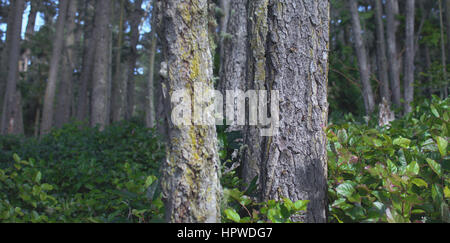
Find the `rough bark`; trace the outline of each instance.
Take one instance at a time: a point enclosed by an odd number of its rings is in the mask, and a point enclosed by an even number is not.
[[[375,15],[376,25],[377,47],[377,56],[378,76],[381,83],[380,94],[381,98],[384,98],[390,105],[391,99],[389,85],[388,70],[386,52],[386,46],[384,25],[383,18],[383,7],[382,0],[374,0],[375,4]]]
[[[48,133],[52,127],[53,123],[54,108],[55,94],[57,85],[59,68],[60,66],[61,52],[63,48],[64,40],[64,26],[65,24],[68,5],[68,0],[61,0],[59,3],[59,12],[56,29],[55,35],[55,39],[52,51],[50,66],[49,77],[47,83],[44,100],[44,104],[43,109],[41,127],[41,135],[44,135]]]
[[[217,138],[215,126],[199,126],[190,125],[174,126],[171,121],[169,136],[167,158],[163,165],[162,176],[163,197],[165,202],[166,218],[168,222],[220,222],[220,202],[221,188],[219,178],[219,159],[217,149]],[[167,64],[167,72],[166,79],[170,96],[177,90],[186,89],[188,97],[193,100],[195,96],[193,91],[194,83],[199,83],[213,89],[213,82],[212,59],[208,38],[208,0],[166,0],[162,2],[164,26],[162,38],[163,50]],[[172,100],[170,105],[172,109],[178,105],[179,100]]]
[[[228,26],[228,24],[229,20],[232,13],[231,7],[236,2],[232,0],[220,0],[219,4],[221,11],[221,15],[219,21],[220,34],[219,36],[220,58],[221,63],[223,63],[225,58],[226,58],[226,53],[225,53],[227,50],[224,42],[225,42],[229,33]],[[220,67],[220,72],[222,72],[222,70],[223,66]]]
[[[323,0],[312,1],[300,0],[285,0],[279,1],[271,0],[268,13],[269,26],[268,49],[268,73],[266,82],[266,87],[271,90],[278,90],[280,102],[280,126],[278,134],[269,138],[262,150],[264,160],[261,166],[261,184],[263,200],[271,199],[280,200],[284,197],[294,200],[310,200],[306,214],[299,217],[294,217],[294,220],[308,222],[326,222],[327,198],[327,170],[326,137],[324,129],[327,125],[328,105],[327,101],[329,25],[329,1]]]
[[[374,111],[375,107],[375,103],[372,89],[370,81],[370,74],[369,63],[367,55],[366,46],[362,36],[362,31],[359,17],[357,0],[349,0],[352,21],[355,50],[357,55],[359,66],[360,77],[362,85],[362,92],[366,113],[366,114],[370,114]]]
[[[267,76],[266,68],[267,66],[267,60],[266,56],[267,52],[268,18],[268,10],[269,0],[257,0],[248,2],[248,44],[249,42],[248,56],[247,77],[242,76],[247,79],[246,86],[247,90],[267,90],[265,84]],[[242,174],[245,183],[248,184],[257,176],[261,181],[261,168],[264,157],[262,151],[264,150],[267,139],[260,134],[260,127],[255,124],[251,124],[249,119],[249,126],[245,127],[244,143],[248,146],[247,147],[243,163]],[[233,76],[238,79],[231,81],[236,83],[231,85],[238,85],[233,90],[241,86],[240,81],[242,77]]]
[[[96,52],[94,60],[94,64],[92,84],[91,111],[90,123],[92,127],[99,126],[100,130],[102,130],[109,124],[108,109],[109,107],[108,102],[110,87],[109,81],[110,81],[109,69],[110,57],[110,48],[111,28],[110,24],[111,8],[111,1],[107,0],[98,0],[96,5],[95,24],[95,48]]]
[[[25,40],[29,42],[34,33],[34,31],[38,9],[38,3],[40,2],[34,1],[30,1],[30,12],[28,16],[28,22],[26,27],[25,36]],[[31,48],[28,46],[25,51],[22,55],[21,60],[19,65],[20,65],[23,72],[27,72],[28,70],[28,66],[31,56]]]
[[[396,19],[398,12],[398,4],[397,0],[386,0],[386,9],[387,31],[387,43],[388,51],[387,55],[389,68],[389,77],[391,84],[392,98],[393,102],[398,108],[401,107],[401,99],[400,80],[399,67],[397,53],[397,40],[396,36],[398,25],[398,20]]]
[[[404,113],[406,114],[412,111],[411,102],[413,102],[414,96],[414,71],[415,48],[414,50],[415,34],[415,0],[407,0],[406,3],[406,40],[405,38],[406,46],[405,62],[404,85],[404,97],[405,101],[404,106]]]
[[[123,114],[124,110],[123,101],[124,95],[124,89],[126,85],[123,83],[122,72],[122,51],[123,42],[124,26],[125,0],[120,0],[120,9],[119,30],[118,37],[117,41],[115,63],[115,69],[114,76],[112,84],[111,115],[112,121],[115,122],[122,120],[124,116]]]
[[[442,0],[439,0],[439,11],[440,23],[441,43],[441,55],[442,69],[444,80],[444,84],[442,90],[442,94],[445,99],[448,95],[447,70],[446,51],[445,48],[445,44],[444,27],[445,29],[443,18],[443,13]]]
[[[94,25],[94,19],[89,12],[93,12],[94,6],[93,1],[88,1],[85,3],[84,30],[84,35],[83,42],[84,50],[83,54],[82,67],[80,79],[80,83],[78,91],[78,96],[76,114],[76,121],[87,121],[89,113],[90,101],[90,92],[91,80],[93,71],[95,52],[95,42],[93,33]]]
[[[55,119],[55,126],[59,128],[65,124],[69,122],[72,114],[71,111],[73,95],[73,74],[75,67],[75,43],[76,15],[77,11],[78,1],[76,0],[71,0],[69,4],[66,23],[67,23],[66,33],[67,33],[65,40],[64,46],[64,50],[62,60],[62,78],[59,85],[58,90]]]
[[[127,120],[131,119],[134,113],[135,105],[135,79],[134,79],[136,64],[138,57],[137,45],[139,41],[139,25],[141,21],[143,11],[141,10],[142,0],[136,0],[133,5],[134,7],[130,19],[130,48],[131,53],[128,62],[128,68],[127,89],[126,104],[127,104],[126,108],[125,117]]]
[[[247,22],[248,15],[247,10],[248,0],[231,0],[231,13],[228,22],[227,28],[227,33],[223,41],[222,47],[223,51],[223,58],[221,64],[221,70],[220,77],[221,75],[220,89],[224,95],[226,90],[234,90],[238,89],[243,90],[245,89],[245,85],[247,73],[247,58],[248,50],[247,45],[248,41]]]

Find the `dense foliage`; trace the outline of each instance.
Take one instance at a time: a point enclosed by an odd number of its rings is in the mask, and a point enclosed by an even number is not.
[[[450,222],[449,204],[450,200],[450,159],[448,151],[449,125],[449,110],[450,100],[441,101],[435,96],[431,102],[425,101],[416,108],[413,113],[391,123],[390,127],[376,127],[364,124],[358,124],[352,116],[347,117],[348,122],[340,125],[330,125],[328,132],[329,144],[328,148],[329,158],[329,197],[330,221],[337,222]]]

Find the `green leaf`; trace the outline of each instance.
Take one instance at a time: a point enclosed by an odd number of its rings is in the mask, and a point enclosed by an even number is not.
[[[404,148],[409,148],[409,146],[411,142],[411,140],[406,138],[401,137],[396,139],[393,142],[394,145],[396,145],[400,146]]]
[[[430,106],[431,110],[431,111],[435,117],[439,118],[440,116],[437,110],[434,105],[432,105]]]
[[[338,194],[346,197],[350,197],[355,191],[355,190],[354,186],[350,183],[348,182],[347,182],[340,184],[336,189],[336,190]]]
[[[444,189],[444,194],[445,198],[450,198],[450,190],[448,186],[447,185]]]
[[[426,160],[429,165],[434,172],[440,177],[442,176],[442,174],[441,165],[432,159],[428,158],[426,158]]]
[[[377,139],[373,139],[373,142],[376,147],[381,147],[383,145],[381,140]]]
[[[420,170],[420,168],[417,162],[415,161],[412,162],[407,166],[406,171],[412,174],[413,175],[418,175]]]
[[[428,187],[428,184],[423,180],[419,178],[415,178],[411,180],[411,184],[412,183],[419,187]]]
[[[239,223],[240,221],[240,217],[238,213],[237,214],[235,210],[230,208],[231,209],[227,209],[226,208],[225,213],[228,219],[233,221],[234,222]]]
[[[299,200],[294,203],[294,208],[298,211],[305,211],[307,210],[307,206],[309,202],[309,200]]]
[[[439,136],[435,138],[437,139],[436,140],[438,145],[439,151],[442,157],[445,157],[447,153],[447,151],[448,141],[445,139]]]
[[[146,188],[150,187],[157,178],[156,177],[152,175],[153,176],[148,176],[146,180],[145,185]]]
[[[21,161],[20,157],[16,154],[13,154],[13,158],[15,162],[19,163]]]
[[[34,177],[33,181],[37,183],[39,183],[41,179],[42,175],[40,171],[38,171]]]

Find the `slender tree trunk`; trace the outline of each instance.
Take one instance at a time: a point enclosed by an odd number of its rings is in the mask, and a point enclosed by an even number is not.
[[[261,176],[262,200],[267,201],[268,199],[281,200],[286,197],[294,201],[299,200],[310,200],[306,214],[292,219],[296,221],[313,222],[326,222],[327,200],[327,170],[326,137],[324,129],[327,125],[328,109],[327,97],[329,42],[329,28],[330,16],[329,1],[325,0],[310,1],[294,0],[286,0],[280,1],[270,0],[268,15],[269,28],[267,64],[269,68],[266,83],[268,90],[279,90],[280,110],[279,132],[273,136],[267,139],[267,143],[262,147],[263,161],[260,168]]]
[[[110,87],[109,81],[110,81],[109,69],[110,59],[110,48],[111,28],[110,24],[111,12],[111,0],[98,0],[96,4],[95,17],[95,48],[96,52],[94,62],[91,104],[91,112],[90,123],[92,127],[99,126],[100,130],[102,130],[109,124],[108,109],[109,107],[108,102]]]
[[[78,0],[71,0],[69,4],[67,16],[67,26],[66,31],[67,35],[65,41],[64,54],[62,62],[62,78],[58,90],[57,103],[56,107],[57,112],[55,115],[55,125],[59,128],[70,121],[71,115],[71,111],[73,95],[73,72],[75,68],[75,44],[76,16],[78,4]]]
[[[17,90],[18,76],[18,66],[20,54],[20,38],[22,23],[22,16],[24,9],[24,0],[18,0],[12,5],[10,5],[10,12],[12,20],[8,22],[7,40],[9,50],[8,59],[7,80],[3,104],[3,109],[0,126],[0,134],[19,134],[23,133],[22,109],[21,106],[21,94],[19,90]]]
[[[116,49],[115,68],[114,77],[112,85],[112,98],[111,103],[112,110],[111,108],[112,121],[115,122],[122,120],[124,116],[123,114],[124,110],[123,101],[124,95],[124,87],[127,85],[123,83],[122,66],[122,61],[121,59],[122,53],[124,26],[125,0],[120,0],[120,9],[119,30],[117,44]]]
[[[66,17],[68,5],[68,0],[61,0],[59,3],[59,15],[57,21],[57,25],[55,35],[56,35],[53,47],[48,81],[47,83],[44,101],[41,126],[41,136],[47,134],[50,130],[52,128],[53,122],[54,105],[56,88],[57,86],[59,67],[60,66],[61,52],[63,48],[64,40],[64,28]]]
[[[139,26],[142,16],[142,11],[141,7],[142,3],[142,0],[135,0],[134,5],[133,3],[134,8],[131,15],[130,22],[130,41],[131,51],[129,60],[128,64],[127,93],[126,109],[125,118],[128,120],[132,118],[134,112],[135,102],[135,79],[134,79],[136,64],[138,58],[137,45],[139,41]]]
[[[76,115],[76,121],[86,121],[90,112],[90,95],[89,88],[91,85],[91,81],[93,73],[94,60],[95,54],[95,43],[93,29],[94,31],[94,17],[92,17],[90,13],[94,8],[93,1],[87,1],[85,4],[85,16],[84,20],[85,24],[84,29],[84,44],[83,42],[84,50],[82,64],[82,68],[78,93],[78,97]]]
[[[396,20],[396,16],[398,13],[398,8],[394,7],[398,5],[397,0],[387,0],[386,3],[387,35],[388,55],[389,75],[391,86],[392,96],[393,102],[398,108],[401,107],[401,97],[400,80],[398,60],[397,53],[397,40],[396,36],[398,25],[398,21]]]
[[[219,21],[220,34],[219,36],[220,58],[220,63],[223,63],[225,58],[226,58],[225,53],[227,50],[224,43],[229,33],[228,28],[228,24],[232,10],[231,9],[231,5],[235,2],[232,0],[220,0],[219,4],[221,11],[221,15]],[[218,72],[222,73],[222,69],[223,67],[221,64],[220,71]]]
[[[375,4],[376,33],[377,39],[377,57],[378,75],[381,82],[380,95],[383,98],[390,104],[391,98],[389,86],[388,70],[386,52],[385,32],[384,28],[383,17],[383,7],[382,0],[374,0]]]
[[[39,2],[34,1],[30,1],[30,12],[28,16],[28,21],[25,33],[25,39],[26,41],[30,41],[31,37],[34,35],[34,31],[38,9],[37,10],[38,4]],[[28,64],[31,58],[31,48],[28,46],[25,51],[22,55],[21,62],[20,66],[22,66],[23,73],[28,71]]]
[[[215,126],[194,125],[185,125],[175,126],[171,120],[167,159],[163,165],[162,178],[163,197],[165,202],[166,218],[168,222],[206,222],[211,223],[220,222],[220,204],[221,188],[219,178],[219,159],[217,149],[217,140]],[[164,24],[162,44],[164,45],[163,52],[167,61],[167,82],[171,99],[171,108],[178,107],[180,100],[172,96],[176,91],[186,90],[187,99],[194,100],[197,94],[193,90],[194,84],[202,84],[213,90],[213,80],[212,59],[208,37],[208,0],[166,0],[162,2]],[[182,102],[188,102],[184,98]]]
[[[406,3],[406,50],[405,63],[404,86],[404,99],[405,97],[404,110],[405,114],[406,114],[412,111],[411,104],[414,98],[414,80],[415,74],[414,76],[415,67],[414,69],[415,51],[414,47],[415,37],[415,0],[407,0]]]
[[[444,28],[445,28],[443,20],[443,13],[442,0],[439,0],[439,5],[440,23],[441,43],[441,53],[442,69],[444,80],[444,84],[442,89],[443,91],[443,96],[445,99],[448,95],[448,88],[447,65],[446,56],[445,43]]]
[[[370,71],[368,61],[366,47],[362,35],[362,31],[359,17],[357,0],[350,0],[350,9],[352,20],[353,31],[355,42],[355,50],[357,54],[359,66],[360,76],[363,89],[362,92],[366,113],[366,114],[370,114],[374,111],[375,107],[375,103],[372,89],[370,81]]]
[[[147,88],[146,101],[145,106],[146,118],[145,123],[146,121],[146,127],[150,128],[154,128],[156,124],[155,109],[155,101],[154,86],[155,88],[154,79],[155,74],[154,72],[155,64],[155,60],[157,41],[156,30],[155,32],[156,24],[156,8],[154,2],[152,2],[153,6],[152,17],[151,23],[152,29],[150,34],[151,44],[150,48],[149,65]]]

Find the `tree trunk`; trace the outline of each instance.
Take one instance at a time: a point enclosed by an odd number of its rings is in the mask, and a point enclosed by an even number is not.
[[[414,69],[415,51],[414,47],[415,37],[415,0],[407,0],[406,3],[406,40],[405,38],[406,46],[405,64],[404,85],[404,97],[405,101],[404,106],[404,113],[406,114],[412,111],[411,103],[413,102],[414,96]]]
[[[18,66],[20,54],[20,38],[22,23],[22,16],[24,9],[24,0],[17,0],[10,8],[10,12],[12,20],[8,22],[7,40],[9,50],[8,51],[8,57],[7,80],[3,104],[3,109],[0,130],[0,134],[19,134],[23,133],[23,127],[21,103],[21,95],[19,90],[17,90],[17,85],[19,77],[18,74]]]
[[[48,133],[52,127],[53,123],[54,104],[55,98],[55,94],[57,85],[59,68],[60,64],[61,52],[63,48],[64,40],[64,28],[66,17],[68,5],[68,0],[61,0],[59,3],[59,15],[57,21],[57,25],[55,35],[56,35],[53,47],[48,80],[45,93],[43,111],[42,115],[41,130],[41,136]]]
[[[441,53],[442,69],[444,80],[444,84],[442,88],[443,92],[443,98],[445,98],[448,96],[447,67],[446,54],[445,45],[444,28],[445,28],[443,20],[443,13],[442,0],[439,0],[439,5],[440,23],[441,43]]]
[[[94,26],[94,17],[92,17],[90,13],[94,8],[93,1],[88,1],[85,3],[84,30],[84,35],[83,42],[84,50],[83,54],[82,67],[80,79],[80,83],[78,93],[76,116],[76,121],[87,121],[89,113],[90,101],[90,96],[91,92],[89,92],[91,84],[91,78],[92,80],[94,61],[95,53]]]
[[[388,70],[386,54],[386,47],[384,26],[383,19],[383,7],[382,0],[375,0],[375,16],[376,22],[377,44],[377,57],[378,75],[381,82],[380,95],[383,98],[390,104],[391,100],[389,85]]]
[[[188,124],[175,126],[172,119],[170,127],[167,158],[163,165],[162,178],[163,197],[165,202],[166,218],[168,222],[206,222],[211,223],[220,222],[220,197],[222,193],[219,178],[220,163],[217,148],[218,144],[215,126],[197,125],[192,125],[189,118]],[[164,25],[162,38],[163,50],[167,64],[167,73],[166,78],[171,98],[171,108],[177,108],[180,100],[173,96],[175,91],[185,90],[187,99],[183,99],[184,104],[188,103],[188,99],[193,100],[197,97],[193,90],[194,84],[202,84],[213,90],[213,80],[212,59],[208,37],[208,0],[166,0],[162,2]]]
[[[401,107],[401,99],[400,80],[398,60],[397,53],[397,40],[396,35],[398,26],[398,22],[396,16],[398,13],[398,8],[395,7],[398,6],[397,0],[386,0],[386,8],[387,30],[388,59],[389,71],[389,79],[390,77],[392,96],[393,102],[397,108]]]
[[[355,42],[355,50],[357,54],[358,59],[360,76],[362,85],[362,92],[366,113],[368,115],[374,111],[375,107],[375,103],[372,89],[370,79],[370,72],[367,55],[366,46],[363,39],[362,35],[362,31],[359,17],[357,0],[350,0],[350,9],[352,21],[353,31]]]
[[[128,65],[127,92],[126,109],[125,118],[128,120],[132,118],[134,112],[135,100],[135,79],[134,79],[136,64],[138,58],[137,45],[139,41],[139,26],[142,16],[142,11],[141,7],[142,3],[142,0],[137,0],[133,4],[134,8],[131,15],[130,22],[130,45],[131,51],[129,60]]]
[[[269,7],[268,65],[269,70],[266,83],[269,90],[279,90],[280,110],[279,132],[268,139],[261,151],[263,159],[261,166],[261,184],[263,201],[270,199],[281,200],[284,196],[294,201],[299,200],[310,200],[306,214],[294,218],[295,221],[314,222],[326,222],[327,200],[327,167],[326,136],[324,130],[327,125],[328,109],[327,97],[329,42],[329,1],[325,0],[312,1],[290,0],[279,1],[271,0]]]
[[[28,22],[26,27],[25,36],[25,40],[29,42],[34,33],[34,31],[36,20],[38,10],[37,5],[39,2],[34,1],[30,1],[30,12],[28,16]],[[28,64],[30,60],[31,56],[31,48],[28,46],[22,56],[20,65],[23,72],[27,72],[28,70]]]
[[[102,131],[109,122],[108,111],[109,86],[110,88],[109,79],[110,48],[111,28],[110,24],[111,10],[111,1],[107,0],[98,0],[97,3],[95,13],[95,48],[96,52],[94,60],[93,78],[91,104],[91,112],[90,123],[92,127],[98,126]]]
[[[75,67],[75,43],[76,17],[77,9],[78,5],[77,0],[71,0],[69,4],[67,16],[67,26],[66,31],[67,35],[65,41],[64,53],[62,65],[62,78],[58,89],[57,106],[57,112],[55,115],[55,123],[56,127],[61,128],[65,124],[69,122],[71,117],[71,110],[73,95],[73,74]]]
[[[123,114],[124,110],[123,101],[124,95],[124,89],[126,85],[123,83],[122,66],[122,51],[123,42],[124,26],[125,0],[120,0],[120,9],[119,30],[117,44],[116,48],[115,69],[114,76],[112,84],[112,98],[111,111],[112,121],[115,122],[122,120],[124,116]]]
[[[155,101],[154,86],[155,88],[154,80],[155,72],[154,74],[157,39],[155,28],[156,28],[156,8],[154,2],[152,2],[153,6],[152,11],[151,23],[152,29],[150,34],[151,44],[150,48],[149,65],[147,88],[145,108],[146,115],[145,119],[146,127],[150,128],[154,128],[156,124],[155,109]]]

